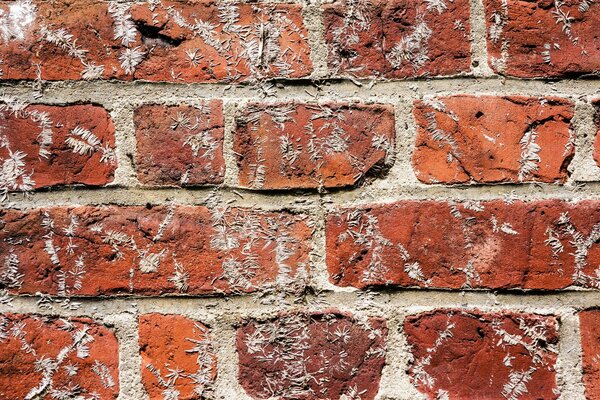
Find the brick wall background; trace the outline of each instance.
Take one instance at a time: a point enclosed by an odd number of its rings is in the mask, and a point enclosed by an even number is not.
[[[595,138],[600,125],[600,3],[593,0],[376,0],[231,2],[227,1],[0,1],[0,197],[0,399],[397,399],[600,399],[600,185],[600,145]]]

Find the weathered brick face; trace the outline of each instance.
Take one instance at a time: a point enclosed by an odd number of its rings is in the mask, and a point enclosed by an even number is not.
[[[459,203],[427,201],[406,201],[393,204],[341,210],[330,215],[327,224],[327,264],[331,281],[337,285],[363,288],[370,285],[391,285],[409,287],[466,289],[477,288],[561,289],[572,285],[597,288],[599,284],[596,271],[600,250],[598,246],[600,211],[597,201],[586,201],[574,204],[553,200],[527,203],[520,201],[508,203],[504,201],[474,202],[470,201]]]
[[[382,105],[348,104],[311,104],[286,103],[277,105],[259,104],[249,104],[238,117],[234,147],[240,172],[240,182],[243,186],[258,189],[326,188],[350,186],[374,172],[390,166],[393,160],[395,136],[393,108]]]
[[[583,356],[583,378],[585,386],[586,399],[596,399],[600,397],[600,386],[598,385],[600,374],[600,310],[587,310],[579,313],[581,337]]]
[[[211,394],[217,372],[216,358],[211,341],[209,329],[201,323],[176,315],[146,314],[139,317],[139,338],[142,361],[142,377],[144,386],[150,399],[162,399],[177,396],[180,400],[205,398]]]
[[[203,104],[197,107],[184,105],[178,106],[146,105],[136,109],[134,116],[137,144],[136,164],[138,177],[141,183],[160,186],[189,186],[222,183],[225,171],[223,155],[223,146],[224,124],[222,110],[222,101],[214,100]]]
[[[60,319],[35,315],[11,314],[0,314],[0,397],[7,400],[28,399],[48,399],[91,398],[116,399],[119,392],[119,372],[118,343],[113,331],[87,318]]]
[[[555,370],[558,342],[559,342],[557,318],[530,314],[467,312],[459,310],[437,310],[431,312],[409,317],[405,320],[404,327],[413,358],[409,370],[409,374],[414,385],[431,399],[472,399],[476,398],[497,399],[557,399]]]
[[[323,5],[325,36],[328,49],[328,64],[335,76],[378,77],[391,79],[422,76],[447,76],[468,72],[470,68],[470,35],[469,4],[468,0],[442,1],[414,1],[402,0],[384,1],[380,0],[372,1],[361,0],[355,1],[339,0],[329,4]]]
[[[575,134],[570,124],[574,111],[574,105],[566,100],[553,97],[537,98],[518,96],[505,97],[459,95],[434,98],[415,102],[414,115],[419,129],[412,161],[417,178],[426,183],[445,183],[449,184],[472,183],[525,182],[529,181],[546,182],[564,182],[568,175],[568,166],[574,155]]]
[[[556,1],[484,0],[487,25],[487,42],[489,54],[489,64],[495,72],[523,78],[569,76],[594,73],[600,69],[600,34],[597,27],[600,22],[600,4],[593,1],[580,1],[574,0]]]
[[[14,2],[2,1],[7,27],[1,35],[6,44],[0,51],[0,56],[3,60],[3,79],[82,80],[107,79],[185,82],[237,81],[275,77],[297,78],[308,75],[312,70],[306,30],[303,25],[300,6],[291,4],[216,4],[210,1],[168,1],[123,3],[80,0],[57,2],[19,0]]]
[[[350,316],[331,311],[332,312],[307,314],[302,313],[284,314],[267,321],[247,321],[238,329],[237,348],[240,357],[239,378],[241,384],[249,395],[257,399],[265,399],[276,397],[283,399],[348,398],[374,399],[377,390],[386,352],[385,341],[387,333],[386,323],[382,319],[373,318],[366,321],[357,321]]]
[[[311,233],[304,216],[219,207],[212,209],[189,206],[127,207],[109,206],[105,207],[61,207],[26,211],[6,210],[1,211],[0,253],[4,255],[3,262],[15,264],[17,278],[7,280],[7,285],[13,292],[34,294],[38,292],[62,296],[88,296],[132,293],[150,295],[167,293],[210,294],[223,293],[252,292],[262,287],[302,285],[309,272],[308,250]]]
[[[0,193],[5,194],[14,191],[28,191],[34,189],[62,185],[83,184],[93,186],[101,186],[111,182],[117,165],[115,153],[115,128],[107,111],[101,107],[89,104],[60,106],[38,105],[25,105],[11,98],[4,98],[5,102],[0,105],[0,117],[2,121],[0,136],[0,160],[3,164],[3,171],[0,180]]]

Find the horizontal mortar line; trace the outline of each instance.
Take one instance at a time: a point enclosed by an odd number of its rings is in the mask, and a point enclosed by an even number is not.
[[[397,313],[407,314],[442,308],[456,308],[468,310],[478,309],[494,311],[508,310],[521,311],[532,311],[544,313],[561,313],[567,310],[580,310],[600,307],[600,293],[596,291],[575,291],[571,290],[554,292],[506,292],[501,293],[490,291],[452,291],[421,289],[401,289],[394,291],[368,291],[375,296],[371,308],[364,308],[365,304],[364,298],[359,296],[363,291],[324,292],[318,297],[319,305],[294,304],[292,300],[287,304],[262,304],[250,295],[238,295],[226,297],[203,297],[181,296],[146,297],[138,296],[98,297],[72,297],[71,301],[82,304],[78,310],[66,310],[57,305],[52,310],[41,309],[37,306],[38,296],[15,296],[12,306],[0,305],[0,312],[37,313],[47,315],[69,316],[108,315],[124,313],[153,313],[178,314],[194,316],[201,315],[213,318],[224,313],[236,320],[246,315],[252,316],[276,313],[294,310],[307,310],[312,311],[336,309],[364,314],[381,314],[391,316]],[[308,300],[317,300],[315,296],[309,295]]]
[[[94,189],[86,188],[70,188],[36,192],[26,197],[20,193],[10,193],[8,202],[0,206],[14,208],[28,208],[52,205],[99,205],[108,204],[131,205],[160,205],[167,201],[187,205],[202,205],[208,196],[215,191],[226,201],[243,206],[272,209],[292,207],[301,208],[317,206],[322,199],[325,204],[341,204],[386,203],[391,201],[414,200],[482,200],[505,199],[509,196],[530,201],[552,199],[571,200],[600,199],[600,182],[586,182],[580,186],[564,186],[549,184],[518,184],[467,186],[431,186],[407,185],[385,181],[376,182],[377,186],[343,189],[327,193],[297,190],[283,191],[256,191],[228,186],[216,187],[201,187],[193,189],[167,188],[162,189],[128,188],[114,186]]]
[[[349,80],[339,79],[311,80],[310,79],[281,81],[283,87],[278,89],[276,96],[259,99],[263,101],[289,100],[293,99],[306,100],[335,96],[352,97],[376,96],[371,100],[393,101],[400,96],[416,98],[426,95],[439,95],[443,93],[496,93],[500,95],[523,94],[542,96],[600,96],[600,80],[526,80],[496,77],[455,77],[453,78],[435,78],[424,80],[379,81],[367,80],[361,81],[362,87]],[[150,101],[169,102],[169,96],[180,97],[219,98],[236,101],[243,99],[257,100],[256,88],[248,84],[198,83],[138,82],[104,81],[85,82],[73,81],[71,82],[47,82],[43,98],[32,100],[37,103],[48,101],[63,101],[74,102],[86,99],[90,101],[139,104]],[[34,91],[31,87],[31,82],[21,82],[16,83],[2,82],[0,88],[5,94],[30,96]],[[157,98],[146,99],[142,96],[153,96]],[[374,86],[370,88],[370,82],[375,82]]]

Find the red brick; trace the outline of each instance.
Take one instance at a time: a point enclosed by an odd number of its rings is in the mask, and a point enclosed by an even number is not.
[[[554,399],[558,397],[555,372],[558,348],[558,322],[555,317],[531,314],[509,313],[484,313],[479,311],[438,310],[406,318],[404,328],[413,358],[409,370],[411,382],[431,399],[483,399],[494,400],[517,399],[521,400]]]
[[[572,76],[593,73],[600,70],[600,34],[598,28],[600,21],[600,4],[596,2],[575,0],[550,1],[484,0],[487,25],[487,41],[489,64],[496,72],[521,78]]]
[[[224,124],[221,100],[213,100],[204,103],[198,107],[183,105],[178,106],[146,105],[139,108],[134,112],[134,120],[137,142],[136,166],[139,180],[144,184],[186,186],[223,183],[225,168],[223,153]]]
[[[58,319],[53,317],[17,314],[2,314],[0,318],[0,397],[5,400],[38,399],[65,399],[86,398],[116,399],[119,393],[118,344],[113,331],[87,318]]]
[[[112,181],[116,165],[114,135],[115,131],[111,118],[104,108],[93,105],[70,105],[66,106],[28,105],[4,98],[8,102],[0,103],[0,118],[2,122],[2,131],[0,135],[0,159],[6,171],[13,171],[0,177],[0,195],[15,191],[27,191],[33,189],[61,185],[83,184],[93,186],[104,185]]]
[[[566,100],[552,97],[540,98],[517,96],[483,96],[457,95],[416,101],[414,111],[418,131],[415,150],[412,159],[417,178],[424,183],[437,183],[456,184],[460,183],[539,182],[564,182],[568,175],[567,168],[574,154],[574,133],[570,123],[574,113],[574,105]]]
[[[242,386],[251,397],[258,399],[265,399],[275,397],[282,399],[319,399],[359,398],[363,400],[373,400],[377,394],[382,369],[385,362],[387,328],[384,320],[377,318],[371,318],[367,320],[356,320],[352,316],[334,311],[326,311],[322,313],[286,313],[265,321],[250,320],[245,322],[238,330],[237,339],[237,348],[239,356],[239,379]]]
[[[5,44],[0,51],[4,79],[34,79],[38,76],[45,80],[113,79],[127,80],[138,79],[153,81],[192,82],[238,81],[276,77],[296,78],[306,76],[312,71],[310,52],[300,6],[291,4],[242,4],[227,6],[204,0],[190,2],[186,0],[114,4],[89,0],[65,0],[50,2],[39,0],[0,1],[0,7],[6,14],[1,23],[8,27],[1,36]]]
[[[329,188],[349,186],[391,164],[394,157],[394,140],[395,136],[393,106],[339,103],[318,104],[286,103],[270,104],[254,103],[246,107],[236,119],[237,126],[234,144],[239,170],[239,181],[242,186],[260,189]]]
[[[161,400],[165,398],[176,398],[180,400],[189,400],[203,398],[212,391],[212,387],[217,374],[216,356],[213,350],[208,328],[200,323],[177,315],[146,314],[139,317],[139,338],[140,352],[142,359],[142,382],[151,400]],[[178,397],[168,397],[173,394],[178,394]]]
[[[355,1],[337,0],[331,4],[323,5],[325,36],[328,49],[328,63],[335,76],[376,77],[393,79],[431,75],[436,76],[456,75],[470,71],[470,13],[468,0],[440,1],[418,0],[361,0]]]
[[[582,350],[583,378],[585,385],[586,399],[593,400],[600,398],[600,310],[589,310],[579,313]]]
[[[154,207],[148,206],[61,207],[23,211],[15,210],[0,210],[0,252],[5,271],[12,264],[14,271],[3,278],[4,284],[14,292],[33,294],[37,292],[62,295],[85,296],[121,294],[131,293],[149,295],[168,293],[206,294],[249,292],[273,285],[291,286],[303,284],[309,267],[309,245],[312,231],[307,226],[306,217],[292,215],[286,212],[271,212],[235,208],[167,205]]]
[[[337,285],[363,288],[370,285],[459,289],[470,288],[507,289],[511,288],[553,290],[575,285],[600,288],[597,267],[600,262],[600,246],[596,243],[600,237],[600,202],[586,201],[571,203],[555,200],[529,202],[495,200],[486,202],[405,201],[392,204],[343,209],[330,214],[327,224],[327,264],[331,281]]]

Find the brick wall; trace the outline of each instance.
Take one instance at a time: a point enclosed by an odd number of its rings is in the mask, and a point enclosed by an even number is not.
[[[327,0],[243,2],[198,0],[101,1],[83,0],[0,0],[0,399],[338,399],[342,400],[483,399],[600,399],[600,139],[600,2],[593,0]]]

